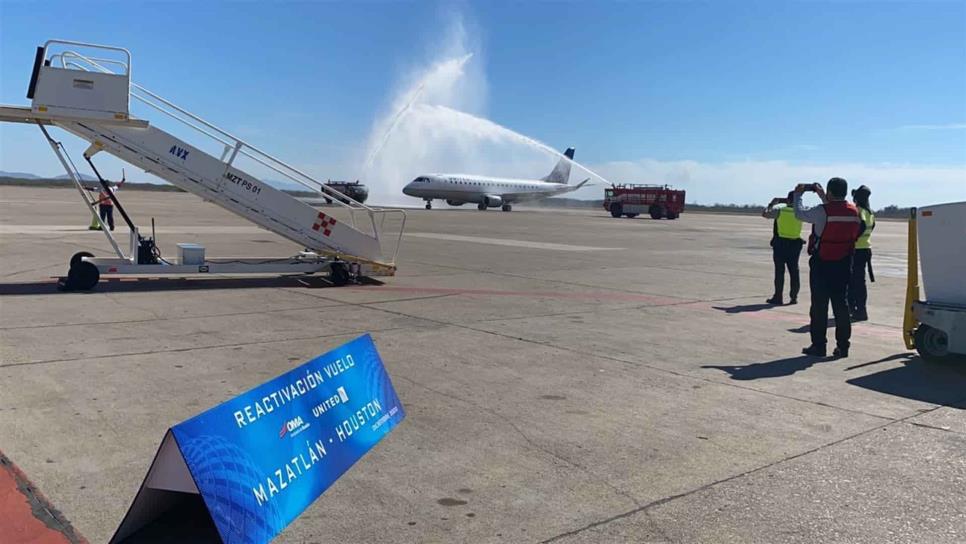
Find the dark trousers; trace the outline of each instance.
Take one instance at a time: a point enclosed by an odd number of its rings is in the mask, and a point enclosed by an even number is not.
[[[773,242],[774,282],[774,297],[781,300],[783,296],[785,269],[788,271],[790,286],[790,299],[797,299],[800,288],[799,260],[803,243],[801,239],[790,240],[776,237]]]
[[[105,205],[101,204],[99,207],[99,213],[101,221],[105,222],[109,225],[109,229],[113,231],[115,226],[114,223],[113,210],[114,206]]]
[[[871,249],[856,249],[853,258],[852,272],[848,290],[848,305],[852,313],[863,315],[867,314],[866,306],[867,302],[867,288],[865,278],[867,268],[872,256]]]
[[[852,258],[848,257],[837,261],[823,261],[813,255],[810,260],[810,284],[811,296],[810,319],[810,332],[812,345],[822,347],[826,345],[826,330],[828,326],[828,309],[830,302],[835,320],[835,338],[838,347],[847,349],[850,344],[851,324],[846,294],[851,276]]]

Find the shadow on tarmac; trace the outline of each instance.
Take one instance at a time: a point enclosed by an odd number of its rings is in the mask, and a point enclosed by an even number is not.
[[[197,278],[112,278],[103,279],[90,291],[63,292],[63,294],[114,293],[168,291],[269,288],[332,288],[337,287],[323,277],[311,276],[279,276],[281,277]],[[56,281],[0,283],[0,296],[14,296],[47,295],[61,292]],[[384,283],[370,278],[362,278],[359,283],[365,285],[381,285]]]
[[[880,359],[859,364],[847,367],[845,370],[847,371],[892,361],[900,360],[904,362],[908,362],[918,357],[914,352],[905,352],[884,357]]]
[[[966,359],[958,358],[940,362],[929,362],[910,352],[887,357],[876,361],[847,368],[846,371],[874,364],[904,359],[902,366],[850,379],[846,383],[867,389],[891,395],[938,405],[944,405],[966,410]]]
[[[806,324],[799,327],[788,329],[789,332],[798,333],[810,333],[810,324]],[[834,328],[836,324],[835,319],[830,317],[828,320],[827,328]]]
[[[762,363],[740,366],[705,365],[700,368],[711,368],[721,370],[728,373],[733,380],[750,380],[788,376],[808,368],[817,363],[826,359],[803,355]]]
[[[750,312],[756,312],[768,309],[781,307],[780,305],[776,305],[765,303],[759,303],[761,304],[738,305],[729,307],[713,306],[714,309],[723,311],[730,314]]]
[[[905,352],[843,368],[847,372],[877,364],[901,361],[902,365],[879,372],[845,380],[848,384],[886,394],[934,404],[966,409],[966,358],[956,358],[941,362],[927,362],[914,353]],[[805,355],[742,366],[706,365],[701,367],[721,370],[728,373],[732,379],[743,381],[788,376],[807,369],[817,363],[843,361],[829,358],[819,358]]]

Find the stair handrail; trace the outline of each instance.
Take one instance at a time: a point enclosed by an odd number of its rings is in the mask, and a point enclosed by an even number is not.
[[[180,107],[137,83],[130,81],[130,87],[135,88],[167,106],[231,140],[227,141],[182,118],[168,110],[129,90],[131,96],[174,119],[231,148],[238,148],[238,152],[303,186],[316,192],[345,199],[363,209],[371,210],[373,209],[320,182],[309,175],[196,115]],[[75,62],[65,61],[65,57],[73,57],[84,61],[103,72],[113,74],[114,72],[98,63],[97,59],[83,55],[74,51],[66,51],[60,54],[64,67],[68,65],[87,71],[86,67]],[[274,163],[273,165],[246,151],[245,147]],[[353,208],[344,202],[340,202],[344,207]],[[109,61],[123,64],[118,61]],[[280,166],[288,171],[278,168]]]
[[[115,51],[123,53],[127,60],[126,64],[120,61],[111,60],[123,66],[125,66],[125,74],[117,74],[111,71],[106,72],[118,75],[125,75],[130,81],[131,63],[131,54],[129,50],[120,47],[103,45],[77,41],[67,40],[52,39],[45,42],[43,47],[45,60],[49,46],[54,44],[73,45],[85,47]],[[75,52],[70,52],[84,58],[86,57]],[[52,61],[57,55],[52,55],[50,60]]]
[[[301,185],[324,196],[330,196],[335,203],[347,209],[354,225],[354,212],[358,210],[366,211],[372,227],[372,237],[381,244],[380,229],[385,223],[385,215],[399,215],[401,219],[400,229],[390,261],[393,265],[398,255],[407,217],[403,210],[392,208],[373,208],[355,200],[339,191],[322,183],[311,176],[196,115],[180,107],[157,94],[130,80],[130,54],[126,49],[85,43],[60,40],[49,40],[45,46],[45,59],[47,44],[60,43],[122,51],[127,55],[128,63],[107,59],[99,59],[86,56],[75,51],[66,51],[60,54],[62,67],[72,66],[85,71],[90,71],[87,67],[73,61],[67,61],[68,57],[76,58],[104,73],[115,74],[115,72],[100,64],[98,60],[119,64],[125,67],[129,86],[129,95],[187,126],[221,143],[226,146],[226,153],[231,151],[233,156],[225,163],[230,165],[236,155],[241,154]],[[135,88],[168,107],[218,133],[225,138],[212,133],[132,91],[131,88]],[[375,214],[381,215],[380,226],[376,224]],[[253,152],[249,153],[245,148]]]

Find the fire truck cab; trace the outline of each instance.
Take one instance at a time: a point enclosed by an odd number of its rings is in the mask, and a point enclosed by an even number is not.
[[[603,206],[613,217],[618,218],[622,216],[632,218],[643,213],[647,213],[654,219],[677,219],[684,210],[685,200],[685,191],[672,189],[667,185],[615,184],[609,188],[605,188]]]

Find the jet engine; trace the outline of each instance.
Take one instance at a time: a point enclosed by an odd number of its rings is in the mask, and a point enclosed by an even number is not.
[[[492,195],[485,195],[484,198],[488,207],[499,207],[503,205],[503,200],[500,196]]]
[[[451,206],[462,206],[465,202],[460,201],[456,201],[447,199],[446,203]]]

